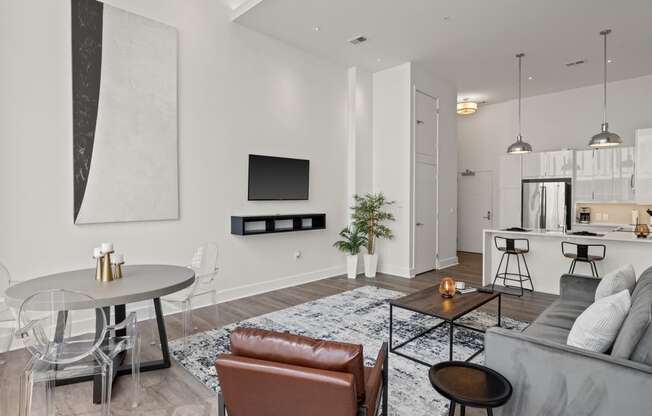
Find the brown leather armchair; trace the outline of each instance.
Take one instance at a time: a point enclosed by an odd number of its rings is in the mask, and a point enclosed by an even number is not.
[[[247,328],[238,328],[230,335],[231,353],[218,356],[215,363],[221,389],[219,400],[219,415],[224,416],[226,410],[229,416],[373,416],[380,414],[387,415],[388,355],[387,343],[383,344],[373,367],[364,367],[363,346],[358,345],[319,340],[290,334]]]

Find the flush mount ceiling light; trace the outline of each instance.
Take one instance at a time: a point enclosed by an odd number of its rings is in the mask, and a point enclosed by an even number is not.
[[[457,105],[456,111],[458,115],[468,115],[473,114],[477,111],[478,107],[478,103],[477,102],[467,101],[461,101],[463,102],[458,102]]]
[[[622,144],[622,140],[620,136],[614,133],[608,131],[607,112],[607,61],[608,63],[607,54],[607,37],[611,32],[610,28],[600,32],[600,35],[603,36],[604,42],[604,62],[603,66],[604,78],[603,91],[604,95],[603,108],[603,122],[601,126],[601,132],[593,136],[588,145],[592,148],[600,148],[617,146]]]
[[[522,58],[525,56],[524,53],[520,53],[516,55],[518,62],[518,133],[516,142],[515,142],[508,147],[507,152],[509,154],[521,154],[528,153],[532,152],[532,146],[528,143],[523,141],[521,130],[521,115],[522,87]]]

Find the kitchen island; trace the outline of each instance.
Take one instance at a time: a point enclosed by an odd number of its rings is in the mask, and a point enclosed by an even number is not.
[[[488,286],[492,283],[498,267],[502,253],[496,249],[494,242],[494,236],[509,238],[525,238],[529,240],[530,251],[525,256],[533,283],[535,291],[559,295],[559,280],[561,275],[568,272],[572,260],[563,256],[561,249],[561,241],[583,244],[604,244],[606,248],[606,256],[604,260],[596,262],[600,276],[612,271],[625,264],[632,264],[638,276],[646,269],[652,265],[652,238],[642,239],[636,238],[632,232],[609,231],[600,236],[577,236],[551,231],[520,231],[484,230],[483,247],[483,284]],[[591,275],[590,266],[586,263],[578,262],[575,270],[575,274]],[[517,267],[516,261],[510,261],[510,272],[516,273]],[[510,286],[518,285],[518,282],[508,282]],[[502,279],[498,279],[496,285],[502,285]],[[524,282],[524,287],[529,287],[528,282]]]

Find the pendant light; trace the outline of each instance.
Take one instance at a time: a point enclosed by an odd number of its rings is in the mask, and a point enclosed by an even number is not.
[[[524,53],[520,53],[515,56],[518,60],[518,133],[516,142],[515,142],[508,147],[507,152],[509,154],[521,154],[528,153],[532,152],[532,146],[528,143],[523,141],[523,138],[521,132],[521,128],[522,122],[521,122],[522,80],[522,58],[525,56]]]
[[[604,85],[603,118],[603,122],[601,126],[601,132],[593,136],[588,145],[593,148],[600,148],[617,146],[623,143],[620,136],[614,133],[608,131],[607,112],[607,41],[607,37],[611,32],[610,28],[600,32],[600,34],[604,39]]]

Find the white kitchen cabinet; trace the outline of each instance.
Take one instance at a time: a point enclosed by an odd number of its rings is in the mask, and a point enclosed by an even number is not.
[[[652,204],[652,129],[640,129],[636,131],[636,143],[635,184],[636,202],[644,204]]]
[[[594,151],[593,162],[594,167],[593,170],[593,201],[611,201],[615,200],[614,195],[614,188],[613,184],[614,180],[614,167],[613,163],[615,150],[614,148],[598,149]]]
[[[593,200],[593,150],[579,150],[575,152],[575,181],[574,186],[575,202],[587,202]]]
[[[523,155],[523,178],[527,179],[548,178],[565,178],[572,177],[573,171],[573,151],[567,150],[559,150],[561,151],[541,152],[535,152]]]
[[[635,176],[635,148],[632,146],[614,148],[613,169],[613,199],[622,202],[635,202],[634,180]]]

